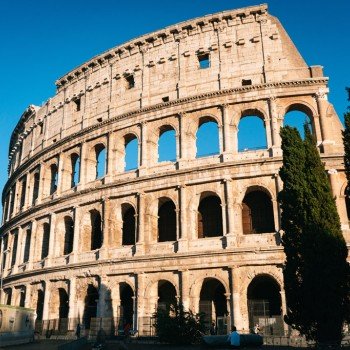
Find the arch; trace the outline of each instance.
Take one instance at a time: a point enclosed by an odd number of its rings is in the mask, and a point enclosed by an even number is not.
[[[58,315],[60,319],[63,319],[68,318],[69,310],[69,297],[67,291],[63,288],[58,288],[59,302],[59,311]]]
[[[25,263],[29,261],[30,253],[30,248],[32,236],[31,228],[27,228],[25,238],[24,252],[23,257],[23,263]]]
[[[260,274],[255,276],[248,286],[247,291],[248,312],[249,320],[249,327],[253,328],[258,322],[265,334],[283,334],[284,330],[283,325],[282,312],[281,289],[279,283],[271,276],[267,274]],[[262,326],[261,321],[265,323]]]
[[[73,250],[74,230],[74,223],[73,219],[69,216],[65,216],[64,219],[65,230],[64,241],[64,245],[63,254],[65,255],[70,254]]]
[[[124,136],[124,138],[125,144],[124,142],[125,148],[124,147],[125,155],[125,165],[124,170],[127,171],[133,170],[138,168],[139,162],[139,152],[138,139],[136,135],[132,133],[130,133]]]
[[[168,125],[164,125],[159,128],[158,149],[158,162],[169,161],[173,162],[176,161],[176,132],[174,128],[172,126]]]
[[[218,333],[221,334],[226,334],[226,330],[224,326],[225,322],[224,321],[228,313],[226,297],[226,290],[224,284],[215,278],[205,278],[203,281],[200,293],[199,304],[199,312],[204,313],[205,315],[204,320],[208,329],[213,322],[217,325]]]
[[[203,193],[198,207],[198,217],[197,224],[198,238],[213,237],[218,237],[223,235],[222,214],[221,199],[216,195],[207,193]]]
[[[101,248],[103,239],[102,225],[102,221],[100,212],[94,209],[90,211],[91,229],[91,250],[93,250]]]
[[[49,248],[50,232],[50,224],[46,222],[44,223],[43,224],[43,232],[41,248],[41,260],[47,257],[49,252]]]
[[[134,292],[132,288],[128,283],[124,282],[123,282],[119,284],[120,292],[120,313],[119,317],[123,327],[125,326],[123,325],[129,324],[131,328],[133,328],[134,310],[134,296],[135,298]]]
[[[57,164],[52,164],[50,167],[50,195],[56,192],[57,191],[58,179],[58,168]]]
[[[96,318],[97,314],[97,305],[99,297],[98,289],[92,284],[88,284],[86,291],[86,295],[84,301],[84,305],[83,322],[85,326],[86,329],[90,329],[91,319],[92,318]]]
[[[70,157],[71,161],[71,186],[72,188],[76,186],[80,181],[80,157],[78,154],[74,153],[72,153]]]
[[[95,179],[99,179],[105,176],[106,174],[106,149],[104,145],[105,144],[100,143],[96,145],[95,144],[94,150],[95,148],[95,154],[96,170],[96,174]]]
[[[246,193],[244,198],[242,202],[242,216],[243,234],[262,233],[270,233],[275,231],[274,222],[274,216],[272,203],[271,198],[266,192],[259,189],[253,188],[249,188]]]
[[[33,190],[32,205],[34,205],[37,199],[39,194],[40,180],[40,170],[38,170],[34,173],[33,180]]]
[[[196,133],[196,158],[208,156],[218,154],[220,153],[219,138],[219,129],[217,120],[211,116],[204,116],[199,119],[197,132]]]
[[[251,109],[247,109],[242,111],[238,126],[238,148],[239,152],[252,150],[265,149],[267,148],[267,141],[265,125],[265,120],[263,112],[256,108]]]
[[[158,301],[157,308],[160,309],[165,310],[169,310],[170,312],[171,305],[176,305],[177,303],[177,294],[175,286],[170,282],[166,280],[159,280],[158,283]]]
[[[165,197],[159,199],[158,204],[158,242],[176,241],[177,237],[176,211],[175,203],[170,199]]]
[[[38,289],[37,292],[36,313],[37,315],[36,321],[41,321],[43,318],[44,300],[44,292],[42,289]]]
[[[122,213],[123,226],[122,227],[122,245],[134,245],[136,242],[136,224],[135,219],[136,213],[135,208],[131,205],[127,203],[123,203],[121,207]]]

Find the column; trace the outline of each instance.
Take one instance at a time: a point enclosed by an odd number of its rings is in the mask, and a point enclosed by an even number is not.
[[[48,320],[49,318],[49,305],[51,293],[51,283],[50,281],[46,281],[45,284],[44,298],[43,313],[43,320]]]
[[[31,235],[30,248],[30,252],[28,264],[28,268],[30,271],[33,267],[33,264],[36,244],[37,230],[37,222],[35,219],[31,224]]]
[[[31,303],[32,297],[31,293],[32,291],[32,286],[31,284],[27,284],[25,287],[25,305],[23,305],[27,308],[31,308],[32,307]]]
[[[319,116],[321,130],[322,138],[323,152],[326,153],[331,152],[334,141],[332,141],[331,132],[330,127],[331,129],[331,123],[327,121],[327,110],[328,106],[327,95],[327,91],[322,89],[320,89],[315,95],[315,99],[316,99]]]
[[[226,178],[223,180],[224,186],[225,197],[226,203],[226,223],[227,227],[226,240],[226,247],[231,247],[236,246],[237,242],[237,238],[235,234],[235,230],[234,225],[235,222],[234,203],[233,195],[232,180],[231,178]]]
[[[230,116],[228,110],[229,105],[225,104],[221,106],[222,113],[223,129],[223,150],[224,156],[223,154],[224,161],[231,160],[232,160],[232,156],[234,148],[233,145],[233,136],[234,134],[231,129],[230,118]]]
[[[54,213],[52,213],[50,217],[50,227],[49,242],[49,246],[48,255],[45,266],[51,266],[52,264],[52,259],[54,258],[54,254],[55,236],[55,230],[56,214]]]
[[[116,146],[115,138],[115,134],[114,132],[110,132],[107,137],[107,142],[108,146],[107,151],[107,174],[106,178],[112,178],[116,172],[116,153],[115,144]]]
[[[140,158],[139,165],[139,176],[143,175],[147,173],[148,162],[147,141],[147,124],[146,122],[142,122],[141,124],[140,122],[141,138],[141,143],[139,146],[140,153],[139,160]]]
[[[231,331],[231,324],[232,318],[231,311],[232,313],[231,304],[231,293],[225,293],[227,309],[228,313],[227,314],[227,333],[229,334]]]
[[[236,124],[235,123],[232,127],[233,132],[232,139],[233,139],[232,144],[232,152],[233,154],[237,154],[238,152],[238,125]]]
[[[145,194],[143,193],[137,193],[138,200],[137,217],[137,233],[136,250],[136,254],[139,255],[143,255],[145,250],[145,229],[144,225],[145,215],[145,202],[144,204],[145,198]]]
[[[71,256],[72,258],[73,259],[69,261],[76,262],[78,261],[79,247],[80,226],[80,208],[78,207],[74,207],[73,210],[74,229],[73,244],[73,248]]]
[[[287,313],[287,309],[286,298],[284,289],[281,288],[280,294],[281,300],[282,316],[286,315]],[[287,324],[287,323],[283,322],[285,335],[289,334],[288,333],[289,327]]]
[[[61,153],[58,159],[58,177],[57,186],[56,195],[60,195],[61,191],[62,192],[64,185],[64,179],[65,175],[64,170],[64,163],[63,154]]]
[[[231,303],[233,310],[232,315],[233,313],[233,318],[232,325],[235,325],[238,331],[243,329],[242,318],[242,316],[240,308],[240,303],[239,282],[239,268],[235,266],[229,268],[230,278],[230,286],[232,298],[232,302]]]
[[[188,154],[186,146],[186,138],[185,123],[184,118],[186,117],[186,113],[180,113],[176,116],[178,117],[179,133],[179,155],[178,162],[179,168],[182,168],[186,161],[188,156]]]
[[[76,277],[71,277],[69,281],[69,312],[68,314],[70,330],[75,330],[76,326],[75,322],[72,320],[77,318],[76,306],[77,302],[76,297]]]
[[[109,198],[103,198],[102,201],[102,207],[101,205],[102,211],[101,215],[102,219],[102,224],[103,240],[101,250],[100,248],[99,259],[109,258],[108,257],[108,250],[110,243],[110,223],[109,219],[110,211],[110,202]]]
[[[180,284],[181,290],[180,288],[181,294],[181,300],[185,311],[190,310],[190,304],[189,285],[189,270],[180,270]]]
[[[186,187],[185,185],[181,185],[177,187],[178,191],[179,205],[179,207],[180,205],[178,218],[179,218],[178,222],[179,232],[178,245],[179,251],[187,251],[188,249],[188,235],[187,218],[186,197]]]
[[[98,293],[99,293],[99,297],[97,307],[97,317],[101,317],[101,318],[105,317],[105,303],[107,288],[108,283],[108,279],[106,275],[102,275],[101,277],[100,275],[100,283]]]
[[[272,151],[272,155],[275,156],[280,156],[282,155],[281,144],[281,139],[279,135],[279,126],[278,117],[276,109],[276,103],[277,99],[276,96],[272,96],[268,99],[268,103],[270,122],[271,133]]]
[[[146,277],[144,273],[139,273],[135,275],[136,297],[137,295],[136,304],[136,310],[135,308],[136,313],[135,317],[137,321],[134,326],[137,330],[138,328],[139,335],[143,335],[149,330],[144,327],[149,323],[148,321],[150,320],[145,320],[145,300],[144,296],[145,288],[145,277]]]
[[[14,272],[17,272],[18,270],[18,266],[22,261],[22,256],[23,256],[22,252],[24,244],[23,243],[23,228],[21,227],[19,227],[17,233],[18,237],[17,242],[17,246],[16,257],[14,267]]]

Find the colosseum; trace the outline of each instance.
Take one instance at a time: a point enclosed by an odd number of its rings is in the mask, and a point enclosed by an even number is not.
[[[350,244],[347,203],[344,194],[346,183],[342,161],[341,123],[332,105],[327,101],[328,87],[321,66],[308,66],[277,19],[269,14],[266,5],[235,9],[186,21],[137,38],[94,57],[56,81],[57,93],[41,106],[30,105],[23,113],[12,134],[9,147],[9,177],[3,191],[1,298],[1,303],[36,309],[37,327],[60,333],[74,331],[78,322],[93,334],[100,327],[114,335],[127,323],[141,335],[153,335],[152,316],[157,308],[167,308],[171,303],[181,302],[187,310],[206,312],[206,323],[215,322],[221,334],[234,323],[240,331],[247,331],[257,322],[274,335],[288,330],[282,319],[286,309],[282,270],[284,255],[280,240],[280,211],[276,197],[282,185],[278,174],[282,159],[280,130],[288,113],[299,112],[310,121],[335,196],[345,238]],[[261,127],[251,128],[249,137],[255,139],[260,131],[266,141],[262,148],[240,148],[240,124],[247,118],[256,120]]]

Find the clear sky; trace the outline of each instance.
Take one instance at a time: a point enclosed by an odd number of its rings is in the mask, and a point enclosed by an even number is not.
[[[0,173],[0,190],[2,190],[7,177],[7,160],[8,145],[11,133],[19,118],[27,106],[31,104],[40,105],[55,93],[55,80],[92,57],[108,49],[141,35],[181,21],[224,10],[256,5],[264,1],[242,0],[150,0],[146,1],[136,0],[2,0],[0,4]],[[323,65],[325,74],[330,77],[330,93],[329,98],[341,118],[347,106],[345,87],[350,85],[350,37],[349,22],[350,0],[269,0],[268,4],[270,13],[278,17],[306,61],[308,65]]]

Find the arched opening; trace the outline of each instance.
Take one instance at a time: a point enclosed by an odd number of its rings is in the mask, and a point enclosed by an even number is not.
[[[41,259],[43,259],[47,257],[49,252],[49,248],[50,232],[50,224],[48,223],[44,223],[43,226],[42,246],[41,249]]]
[[[85,299],[85,304],[83,318],[83,322],[85,326],[86,329],[90,329],[91,318],[96,318],[97,314],[97,305],[99,297],[98,289],[91,284],[89,284],[87,288],[87,291]]]
[[[64,319],[68,318],[69,308],[69,297],[67,292],[64,288],[60,288],[58,289],[59,297],[59,317],[60,319]]]
[[[346,187],[344,194],[345,196],[345,203],[346,207],[347,215],[348,220],[350,220],[350,191],[349,187]]]
[[[39,191],[40,179],[40,175],[39,171],[36,171],[34,174],[33,194],[32,203],[34,205],[38,197]]]
[[[137,137],[133,134],[129,134],[124,137],[125,143],[125,169],[123,170],[128,171],[133,170],[138,168],[138,141]]]
[[[26,231],[25,242],[23,258],[23,263],[24,263],[28,262],[30,255],[30,247],[32,232],[31,234],[31,229],[27,229]]]
[[[120,320],[122,323],[123,330],[126,324],[129,324],[131,329],[133,328],[134,305],[134,293],[132,289],[129,284],[125,283],[121,283],[120,286],[120,301],[121,305],[120,310]]]
[[[199,311],[205,314],[205,323],[208,329],[213,322],[216,325],[218,334],[227,334],[227,316],[228,314],[226,298],[225,294],[226,292],[224,285],[221,282],[214,278],[205,278],[203,282],[200,294]]]
[[[122,216],[123,220],[122,235],[122,245],[134,245],[136,241],[136,232],[135,217],[136,213],[134,207],[128,204],[123,204],[122,207]]]
[[[78,154],[73,153],[71,156],[71,170],[72,168],[71,177],[71,186],[72,188],[76,186],[80,181],[80,158]]]
[[[176,289],[173,284],[168,281],[164,280],[160,280],[158,283],[158,309],[167,310],[171,311],[170,310],[170,306],[172,305],[176,305],[177,303],[176,294],[177,296]]]
[[[43,319],[43,315],[44,299],[44,291],[40,289],[38,290],[37,291],[37,295],[36,312],[37,316],[36,320],[39,321],[40,321]]]
[[[254,150],[265,149],[267,148],[266,133],[263,115],[257,111],[253,110],[251,111],[246,111],[242,116],[239,123],[238,128],[238,148],[239,152]]]
[[[50,179],[50,195],[56,192],[57,191],[58,177],[58,168],[56,164],[52,164],[50,167],[51,176]]]
[[[19,306],[21,307],[25,307],[26,292],[26,288],[25,287],[21,287],[19,290]]]
[[[259,324],[261,331],[265,334],[273,335],[284,334],[284,330],[281,306],[280,286],[275,280],[275,279],[267,275],[259,275],[254,278],[248,287],[247,294],[248,303],[249,327],[253,328],[255,324]]]
[[[64,249],[63,253],[64,255],[69,254],[73,251],[74,230],[74,223],[72,218],[68,216],[67,216],[65,217],[64,218],[65,228],[64,245]]]
[[[271,233],[275,231],[274,222],[274,218],[272,202],[270,197],[264,192],[260,190],[253,190],[245,195],[242,205],[242,216],[243,232],[244,234],[265,233]]]
[[[219,139],[219,130],[217,122],[212,118],[208,117],[200,118],[198,129],[196,135],[196,150],[197,148],[196,158],[204,157],[212,155],[220,154]]]
[[[176,241],[177,237],[176,230],[176,209],[175,205],[172,200],[167,198],[163,198],[159,200],[158,209],[158,241],[161,242],[172,241]]]
[[[102,226],[102,221],[100,212],[96,210],[91,210],[90,212],[91,226],[91,250],[93,250],[101,248],[103,239]]]
[[[223,236],[222,219],[222,213],[221,202],[220,198],[214,195],[210,195],[201,199],[198,209],[198,238],[213,237]]]
[[[173,162],[176,161],[176,135],[175,131],[172,127],[167,125],[168,126],[165,126],[161,127],[160,132],[158,143],[158,162],[169,161]]]
[[[5,292],[6,299],[5,300],[5,305],[11,305],[12,299],[12,288],[8,288],[10,289],[6,289]]]
[[[96,179],[99,179],[105,176],[106,172],[106,150],[104,145],[103,144],[99,144],[95,146],[95,150],[96,168]]]
[[[310,131],[313,132],[313,126],[311,121],[310,116],[312,116],[312,113],[310,109],[303,105],[298,104],[294,104],[294,105],[289,106],[283,120],[283,126],[288,126],[293,127],[297,129],[302,139],[304,139],[305,135],[304,130],[304,125],[307,124],[310,126]]]

